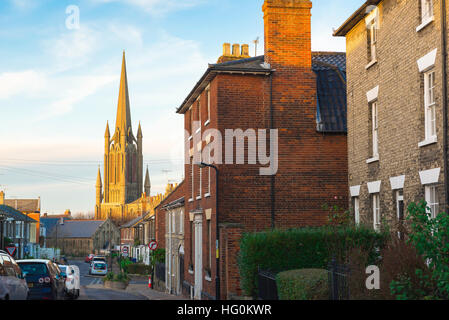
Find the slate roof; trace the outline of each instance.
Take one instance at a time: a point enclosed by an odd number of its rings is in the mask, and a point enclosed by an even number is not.
[[[346,57],[345,53],[314,52],[312,56],[312,68],[316,75],[317,89],[317,111],[316,115],[317,127],[317,132],[338,133],[347,133],[347,111],[346,88]]]
[[[347,112],[346,91],[346,54],[341,52],[312,52],[312,68],[316,75],[317,87],[317,109],[316,113],[317,125],[317,131],[325,133],[347,133],[346,112]],[[177,110],[178,113],[184,113],[191,104],[195,101],[198,96],[207,86],[216,74],[221,72],[234,73],[270,74],[274,70],[271,70],[269,65],[265,63],[265,56],[258,56],[256,57],[248,58],[215,64],[209,64],[209,68]]]
[[[37,222],[37,221],[17,210],[12,207],[5,205],[0,205],[0,213],[1,213],[5,214],[7,218],[12,218],[17,221],[24,221],[33,222]]]
[[[140,216],[128,222],[120,227],[120,229],[125,228],[130,228],[132,227],[143,219],[146,215],[144,216]]]
[[[40,224],[44,226],[46,229],[47,235],[51,234],[52,231],[56,224],[57,223],[61,220],[60,219],[59,217],[52,217],[46,216],[48,217],[41,217],[40,220]],[[67,217],[63,217],[65,223],[67,220],[71,220],[71,218]]]
[[[5,203],[6,205],[14,208],[17,210],[24,212],[39,212],[40,208],[39,199],[5,199]]]
[[[65,238],[91,238],[97,230],[106,220],[65,220],[63,225],[58,225],[57,234],[58,232],[58,237]],[[56,229],[54,228],[51,233],[50,237],[56,237]]]

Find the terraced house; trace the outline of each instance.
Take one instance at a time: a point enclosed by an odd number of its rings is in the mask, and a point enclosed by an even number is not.
[[[352,208],[357,222],[370,225],[376,230],[382,228],[383,221],[397,227],[402,226],[408,202],[426,199],[432,216],[447,209],[448,198],[447,109],[447,43],[448,37],[446,0],[386,0],[381,1],[367,1],[335,32],[335,36],[346,37],[347,47],[348,140],[349,180]]]
[[[347,180],[345,53],[311,51],[311,0],[266,0],[263,5],[265,32],[265,55],[249,58],[247,45],[233,45],[225,44],[223,54],[215,64],[211,64],[176,112],[185,116],[185,129],[191,137],[186,137],[185,191],[184,196],[185,218],[183,227],[185,260],[184,267],[183,293],[197,299],[228,299],[241,293],[238,263],[239,242],[243,233],[260,231],[272,228],[287,228],[305,226],[319,226],[328,222],[328,212],[322,209],[322,204],[331,203],[347,206],[348,187]],[[258,153],[272,160],[264,163],[251,158],[250,151],[255,152],[257,146]],[[238,130],[245,133],[246,137],[232,137],[229,146],[227,132]],[[276,129],[279,135],[274,138],[270,135]],[[275,152],[278,156],[278,164],[273,163]],[[271,165],[277,169],[266,175]],[[207,166],[214,164],[217,170]]]

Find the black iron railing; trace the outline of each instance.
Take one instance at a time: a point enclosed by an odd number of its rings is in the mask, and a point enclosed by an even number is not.
[[[278,293],[276,281],[276,274],[269,271],[259,269],[258,272],[258,299],[261,300],[278,300]]]
[[[350,295],[349,284],[349,279],[350,271],[348,266],[344,265],[338,264],[336,260],[332,259],[328,266],[329,296],[330,294],[329,300],[349,300]]]

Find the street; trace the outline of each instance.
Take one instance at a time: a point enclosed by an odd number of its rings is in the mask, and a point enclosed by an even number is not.
[[[69,264],[72,264],[78,266],[80,270],[80,295],[79,300],[148,300],[148,298],[138,293],[130,293],[126,291],[105,289],[103,287],[102,276],[91,276],[88,274],[89,270],[89,264],[83,261],[79,260],[69,260]]]

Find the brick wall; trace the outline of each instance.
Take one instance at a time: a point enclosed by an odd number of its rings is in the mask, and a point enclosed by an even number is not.
[[[265,58],[275,70],[272,81],[273,93],[274,128],[279,129],[279,169],[274,179],[275,197],[275,227],[280,228],[322,225],[327,222],[327,213],[321,208],[324,203],[338,204],[346,208],[348,195],[347,176],[347,155],[346,134],[322,134],[316,132],[316,91],[315,76],[311,68],[310,1],[267,0],[264,6],[265,18]],[[245,165],[229,164],[219,165],[219,200],[218,209],[220,230],[220,272],[222,299],[241,292],[237,261],[240,238],[243,232],[253,232],[269,229],[271,225],[271,177],[259,175],[260,164],[249,166],[247,159],[248,144],[245,145]],[[211,107],[210,123],[205,127],[206,111],[206,90],[200,95],[201,117],[202,123],[201,134],[205,137],[209,128],[218,128],[224,138],[226,129],[269,129],[271,125],[270,114],[270,76],[219,73],[210,83]],[[192,191],[191,164],[185,164],[186,216],[185,239],[185,282],[194,285],[194,274],[189,272],[189,265],[193,264],[195,254],[191,244],[192,240],[191,221],[195,213],[201,214],[203,242],[202,254],[203,270],[210,253],[212,255],[211,278],[202,280],[202,291],[209,297],[215,297],[215,266],[216,190],[215,171],[211,171],[210,196],[205,195],[208,184],[208,168],[200,169],[197,165],[193,166],[194,175],[193,198]],[[185,128],[189,131],[192,111],[194,120],[199,119],[196,102],[185,114]],[[211,210],[211,227],[212,251],[204,244],[207,233],[207,210]],[[187,148],[197,147],[195,133]],[[199,188],[200,170],[203,189],[199,200]]]

